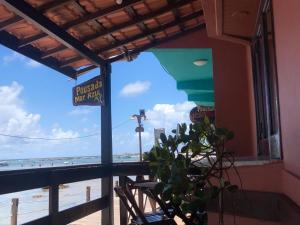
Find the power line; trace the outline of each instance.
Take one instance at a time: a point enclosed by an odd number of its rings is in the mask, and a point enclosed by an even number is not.
[[[75,137],[58,138],[54,138],[38,137],[30,137],[26,136],[14,135],[0,133],[0,136],[12,138],[22,139],[33,140],[41,140],[50,141],[65,140],[69,140],[80,139],[87,138],[100,135],[102,133],[98,132],[96,133],[94,133],[87,135]],[[113,129],[117,128],[121,126],[122,126],[130,121],[130,119],[127,120],[122,122],[111,128]]]
[[[114,129],[124,125],[130,121],[132,120],[130,119],[127,120],[122,122],[118,124],[111,128]]]

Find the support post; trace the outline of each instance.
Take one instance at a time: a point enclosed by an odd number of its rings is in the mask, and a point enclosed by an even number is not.
[[[58,224],[57,217],[59,209],[59,185],[56,184],[49,187],[49,214],[51,218],[51,224]]]
[[[143,192],[139,189],[137,190],[138,194],[138,205],[141,211],[144,212],[144,203]],[[144,176],[143,175],[139,175],[136,177],[136,181],[141,182],[145,181],[144,180]]]
[[[111,104],[111,64],[107,63],[102,67],[101,67],[104,84],[104,95],[105,105],[101,107],[101,163],[110,166],[112,163],[112,127]],[[113,208],[114,210],[113,197],[113,177],[109,176],[101,179],[101,197],[108,196],[109,202],[109,207],[103,210],[102,209],[101,224],[104,225],[114,225],[114,213]]]
[[[126,208],[121,200],[121,199],[119,200],[120,204],[120,225],[127,225],[128,223],[128,212]],[[125,187],[126,183],[125,177],[121,176],[119,178],[119,184],[121,187]]]
[[[92,187],[88,186],[86,188],[86,202],[89,202],[91,198],[90,199],[91,195],[91,188]]]
[[[17,221],[18,209],[19,200],[18,198],[14,198],[12,199],[11,214],[11,225],[17,225]]]

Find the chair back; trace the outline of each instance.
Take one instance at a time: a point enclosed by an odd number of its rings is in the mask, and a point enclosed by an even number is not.
[[[124,192],[122,187],[120,186],[116,187],[114,189],[116,193],[120,199],[123,204],[126,208],[130,214],[130,215],[135,221],[137,218],[137,216],[136,215],[128,203],[127,198]]]
[[[123,188],[124,193],[131,205],[134,210],[139,218],[141,219],[144,224],[149,224],[144,214],[140,209],[138,206],[136,201],[131,191],[130,187],[126,184]]]
[[[174,218],[175,214],[174,212],[174,208],[167,205],[159,196],[154,190],[147,190],[149,196],[150,194],[152,198],[157,202],[159,206],[166,216],[170,218]]]

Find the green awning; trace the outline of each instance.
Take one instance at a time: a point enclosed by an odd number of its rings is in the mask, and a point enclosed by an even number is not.
[[[183,48],[173,49],[168,49],[158,48],[149,50],[154,54],[161,64],[164,69],[177,81],[177,90],[183,90],[187,93],[189,101],[193,101],[199,105],[210,106],[214,106],[214,97],[213,74],[212,50],[208,48],[203,49],[197,48],[189,49]],[[206,64],[202,66],[198,66],[194,65],[194,61],[199,59],[204,60],[208,60]]]

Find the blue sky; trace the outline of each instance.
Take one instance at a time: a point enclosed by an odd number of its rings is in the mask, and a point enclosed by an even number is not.
[[[72,88],[77,82],[55,71],[1,46],[0,51],[0,69],[1,73],[0,84],[0,134],[5,134],[34,137],[57,138],[75,138],[100,132],[100,107],[72,106]],[[112,105],[113,127],[113,148],[114,154],[127,153],[138,153],[137,137],[134,131],[137,123],[129,118],[133,113],[138,113],[139,109],[144,108],[149,119],[144,122],[145,131],[143,135],[143,150],[149,150],[153,143],[153,129],[164,127],[168,131],[176,126],[176,122],[188,122],[188,114],[194,104],[188,101],[185,93],[176,89],[176,82],[170,75],[166,73],[152,53],[147,52],[142,54],[132,62],[117,62],[112,65]],[[50,141],[15,139],[0,136],[0,159],[19,158],[51,157],[100,155],[100,136],[81,139]],[[99,70],[95,70],[77,79],[78,84],[99,74]]]

